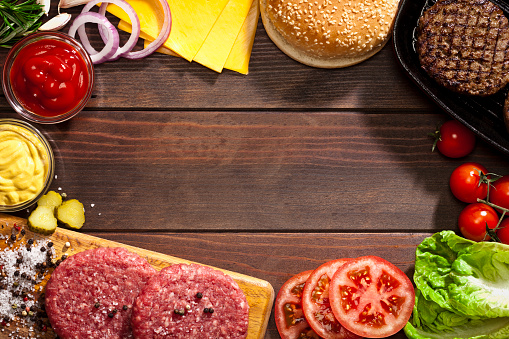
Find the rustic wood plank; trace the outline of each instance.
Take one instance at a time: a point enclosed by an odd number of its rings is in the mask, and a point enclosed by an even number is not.
[[[159,109],[166,110],[193,109],[277,109],[321,110],[338,109],[364,109],[411,113],[417,111],[437,110],[436,106],[410,81],[394,55],[392,40],[374,57],[358,65],[342,69],[317,69],[300,64],[283,54],[269,39],[260,20],[250,61],[250,74],[246,76],[227,70],[219,74],[196,63],[190,63],[182,59],[157,53],[143,60],[120,60],[95,66],[96,82],[92,97],[86,109]],[[8,50],[0,48],[0,64],[3,65]],[[2,95],[0,99],[0,108],[10,108]],[[99,40],[98,33],[91,36],[92,43],[97,44]],[[78,12],[79,7],[68,10],[74,14]],[[64,28],[62,32],[67,32],[68,28]]]
[[[301,231],[305,232],[354,231],[430,231],[455,227],[457,217],[464,205],[453,197],[448,188],[448,178],[453,169],[464,161],[478,161],[494,173],[505,174],[508,162],[481,142],[473,154],[464,159],[448,159],[430,150],[432,142],[427,135],[443,119],[442,115],[429,114],[411,115],[387,114],[367,114],[352,112],[325,112],[320,114],[251,112],[84,112],[65,124],[41,126],[51,141],[57,156],[57,176],[51,188],[80,199],[85,204],[88,223],[84,226],[87,231],[102,229],[108,230],[251,231]]]

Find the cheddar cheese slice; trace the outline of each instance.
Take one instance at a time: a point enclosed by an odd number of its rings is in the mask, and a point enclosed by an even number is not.
[[[230,0],[218,18],[193,60],[217,72],[221,72],[234,44],[236,39],[250,9],[253,0]]]
[[[243,74],[248,74],[250,59],[260,13],[259,4],[259,0],[253,0],[248,14],[243,24],[226,62],[224,68]]]
[[[228,2],[228,0],[167,0],[170,7],[172,18],[172,25],[170,35],[164,45],[187,60],[192,61],[212,28],[214,24]],[[160,9],[156,1],[152,0],[127,0],[138,14],[140,20],[141,30],[145,33],[153,40],[158,36],[164,20]],[[108,11],[122,20],[130,24],[130,20],[123,10],[114,5],[108,5]]]

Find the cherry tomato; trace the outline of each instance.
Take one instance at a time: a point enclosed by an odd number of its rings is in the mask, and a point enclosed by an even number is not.
[[[335,318],[330,306],[329,297],[329,282],[337,269],[351,259],[336,259],[323,264],[313,271],[307,280],[303,293],[302,300],[302,304],[305,316],[310,325],[315,331],[319,335],[324,338],[345,339],[356,339],[360,337],[345,329]]]
[[[497,226],[499,218],[495,210],[491,207],[483,203],[474,203],[466,206],[459,215],[458,224],[460,231],[465,238],[475,241],[481,241],[490,239],[486,232],[486,223],[491,230]]]
[[[275,305],[275,319],[277,328],[280,335],[281,339],[318,339],[320,338],[310,327],[303,314],[301,301],[302,299],[302,293],[307,279],[313,271],[311,270],[297,274],[284,283],[279,292],[276,298]]]
[[[476,141],[475,134],[459,122],[455,120],[451,120],[442,124],[440,128],[432,134],[437,139],[436,146],[441,153],[446,156],[452,158],[458,158],[463,157],[471,153],[474,148]]]
[[[490,187],[489,198],[490,202],[496,205],[504,208],[509,209],[509,176],[504,176],[493,182],[492,187]]]
[[[477,198],[481,199],[485,199],[487,195],[488,187],[486,174],[488,173],[487,169],[478,163],[468,162],[457,167],[451,174],[449,182],[451,191],[456,198],[464,202],[469,203],[477,202]]]
[[[501,242],[505,244],[509,244],[509,218],[505,218],[500,224],[496,233],[500,241]]]
[[[405,325],[411,316],[415,301],[415,293],[412,283],[405,273],[391,263],[381,258],[373,256],[364,256],[347,262],[337,270],[332,279],[329,290],[332,309],[336,318],[345,328],[362,337],[379,338],[390,336],[401,330]]]

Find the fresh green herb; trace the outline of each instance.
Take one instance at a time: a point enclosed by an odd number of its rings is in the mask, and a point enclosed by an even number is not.
[[[0,47],[9,48],[13,46],[18,41],[24,37],[36,31],[42,23],[41,18],[44,13],[44,6],[37,3],[37,0],[27,0],[18,4],[16,0],[2,0],[0,3]]]

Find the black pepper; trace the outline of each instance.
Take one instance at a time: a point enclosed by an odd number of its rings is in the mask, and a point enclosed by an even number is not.
[[[50,248],[53,246],[53,242],[50,242],[46,245]]]
[[[98,302],[97,301],[94,305],[95,308],[99,308],[100,307],[100,303]]]
[[[109,318],[113,318],[114,317],[114,313],[109,313],[108,316]]]
[[[203,296],[204,295],[200,292],[199,291],[196,295],[196,299],[197,298],[201,299]]]
[[[128,308],[128,306],[127,305],[123,305],[123,310],[127,310]]]
[[[34,242],[33,238],[32,238],[27,241],[28,245],[32,245]]]
[[[16,239],[16,235],[15,234],[11,234],[11,237],[10,237],[12,241],[15,241]]]
[[[41,252],[45,252],[46,250],[46,249],[43,245],[40,249]]]

